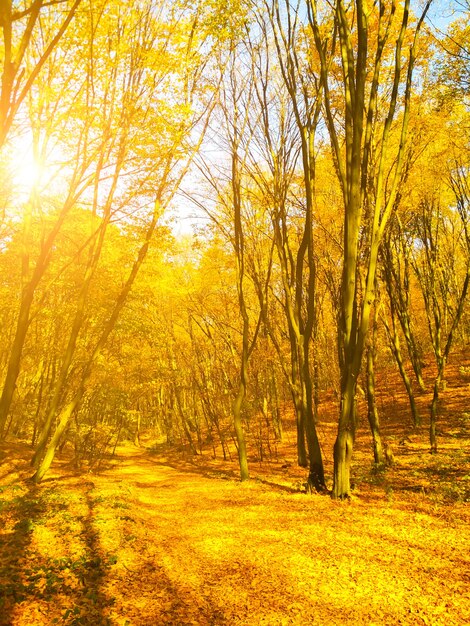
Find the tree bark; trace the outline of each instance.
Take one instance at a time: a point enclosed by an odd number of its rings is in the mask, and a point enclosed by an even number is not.
[[[380,429],[380,425],[379,416],[376,403],[375,388],[375,332],[373,332],[372,340],[367,351],[366,388],[368,408],[368,418],[373,440],[373,445],[374,459],[376,466],[383,466],[385,462],[384,454]]]
[[[421,425],[421,419],[417,407],[411,382],[405,368],[401,351],[400,341],[396,324],[393,318],[393,309],[392,312],[392,330],[387,321],[383,319],[384,324],[389,340],[390,346],[396,362],[408,396],[412,419],[413,427],[416,428]]]
[[[402,76],[402,47],[408,28],[410,0],[405,0],[397,37],[394,47],[395,59],[391,77],[389,107],[382,121],[378,115],[378,97],[381,87],[380,74],[384,61],[383,57],[396,9],[387,10],[385,4],[375,5],[377,24],[377,35],[373,59],[370,45],[372,41],[369,23],[373,9],[360,0],[348,4],[340,0],[335,4],[331,14],[334,36],[326,39],[322,31],[317,3],[313,0],[309,4],[309,18],[320,64],[320,77],[324,98],[325,116],[344,204],[343,268],[341,290],[341,314],[338,327],[339,356],[341,375],[341,399],[337,438],[334,449],[334,477],[332,497],[343,499],[350,496],[350,467],[356,427],[355,395],[375,292],[378,249],[395,202],[404,161],[411,95],[412,77],[418,34],[431,1],[428,1],[414,31],[405,82]],[[336,61],[333,57],[339,54],[342,72],[341,81],[343,113],[340,129],[337,120],[337,112],[330,94],[332,75],[331,69]],[[399,143],[394,158],[393,171],[387,171],[392,126],[399,109],[402,117]],[[400,86],[404,86],[404,105],[399,106]],[[367,243],[362,246],[363,234]]]
[[[232,408],[237,445],[237,450],[239,462],[240,476],[240,480],[245,482],[249,477],[249,471],[247,457],[246,442],[241,413],[243,403],[246,393],[246,386],[244,381],[241,381],[240,383],[238,392],[232,404]]]

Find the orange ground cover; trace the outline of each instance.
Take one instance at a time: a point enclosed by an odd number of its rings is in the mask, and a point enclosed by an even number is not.
[[[37,487],[28,482],[30,450],[23,442],[7,443],[0,451],[0,625],[30,626],[55,624],[126,625],[249,625],[426,624],[447,626],[470,623],[470,442],[469,383],[456,365],[449,373],[449,383],[442,403],[439,430],[440,454],[432,456],[428,453],[425,410],[430,394],[420,397],[424,427],[412,434],[404,418],[407,403],[399,390],[379,399],[385,435],[394,448],[396,464],[385,473],[374,473],[371,463],[370,440],[364,423],[358,437],[354,463],[355,495],[349,503],[332,502],[328,496],[303,494],[304,471],[294,465],[294,435],[287,427],[283,443],[276,443],[276,457],[262,463],[251,458],[252,481],[238,483],[235,461],[225,463],[208,455],[189,458],[149,440],[147,447],[122,446],[115,457],[97,473],[76,474],[67,458],[59,459],[45,481]],[[333,405],[323,404],[319,429],[325,454],[327,475],[331,475],[331,445],[335,434]]]

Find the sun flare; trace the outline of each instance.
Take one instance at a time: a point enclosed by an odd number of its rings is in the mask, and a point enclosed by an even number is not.
[[[17,147],[19,148],[12,153],[10,168],[13,185],[24,192],[30,192],[39,185],[44,175],[46,169],[45,164],[41,162],[34,154],[32,147],[27,145]]]

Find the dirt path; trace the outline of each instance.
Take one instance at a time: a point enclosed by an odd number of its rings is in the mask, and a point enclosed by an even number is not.
[[[61,468],[38,488],[26,487],[16,496],[10,478],[2,478],[3,494],[9,499],[3,532],[6,549],[0,576],[10,568],[23,586],[23,598],[6,593],[1,624],[30,625],[52,624],[177,625],[257,625],[416,624],[449,625],[470,623],[470,536],[466,506],[426,511],[418,497],[412,503],[395,498],[374,502],[357,499],[348,504],[335,503],[325,496],[310,496],[258,480],[242,484],[216,471],[183,466],[176,470],[166,456],[131,447],[120,449],[118,461],[98,475],[66,476]],[[21,463],[15,468],[21,478],[23,469]]]

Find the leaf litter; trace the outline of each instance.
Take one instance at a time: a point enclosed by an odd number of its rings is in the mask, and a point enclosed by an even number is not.
[[[396,464],[385,472],[376,472],[370,462],[370,443],[366,432],[358,437],[354,466],[355,494],[350,502],[335,502],[325,495],[307,495],[302,488],[304,471],[291,463],[295,455],[293,436],[278,444],[278,458],[251,464],[253,479],[241,484],[236,478],[236,464],[213,458],[182,455],[162,444],[141,448],[128,444],[117,449],[117,455],[98,473],[78,474],[64,456],[39,487],[29,482],[31,449],[21,442],[5,443],[0,450],[0,624],[14,626],[64,624],[132,626],[161,625],[262,626],[424,624],[448,626],[470,624],[469,434],[467,421],[462,427],[464,396],[460,397],[460,407],[452,404],[440,437],[441,453],[432,457],[427,453],[426,428],[408,434],[396,427],[403,419],[395,409],[393,420],[383,422],[388,441],[395,446]],[[332,444],[335,427],[326,405],[322,434],[324,447]],[[332,469],[326,457],[328,476]]]

